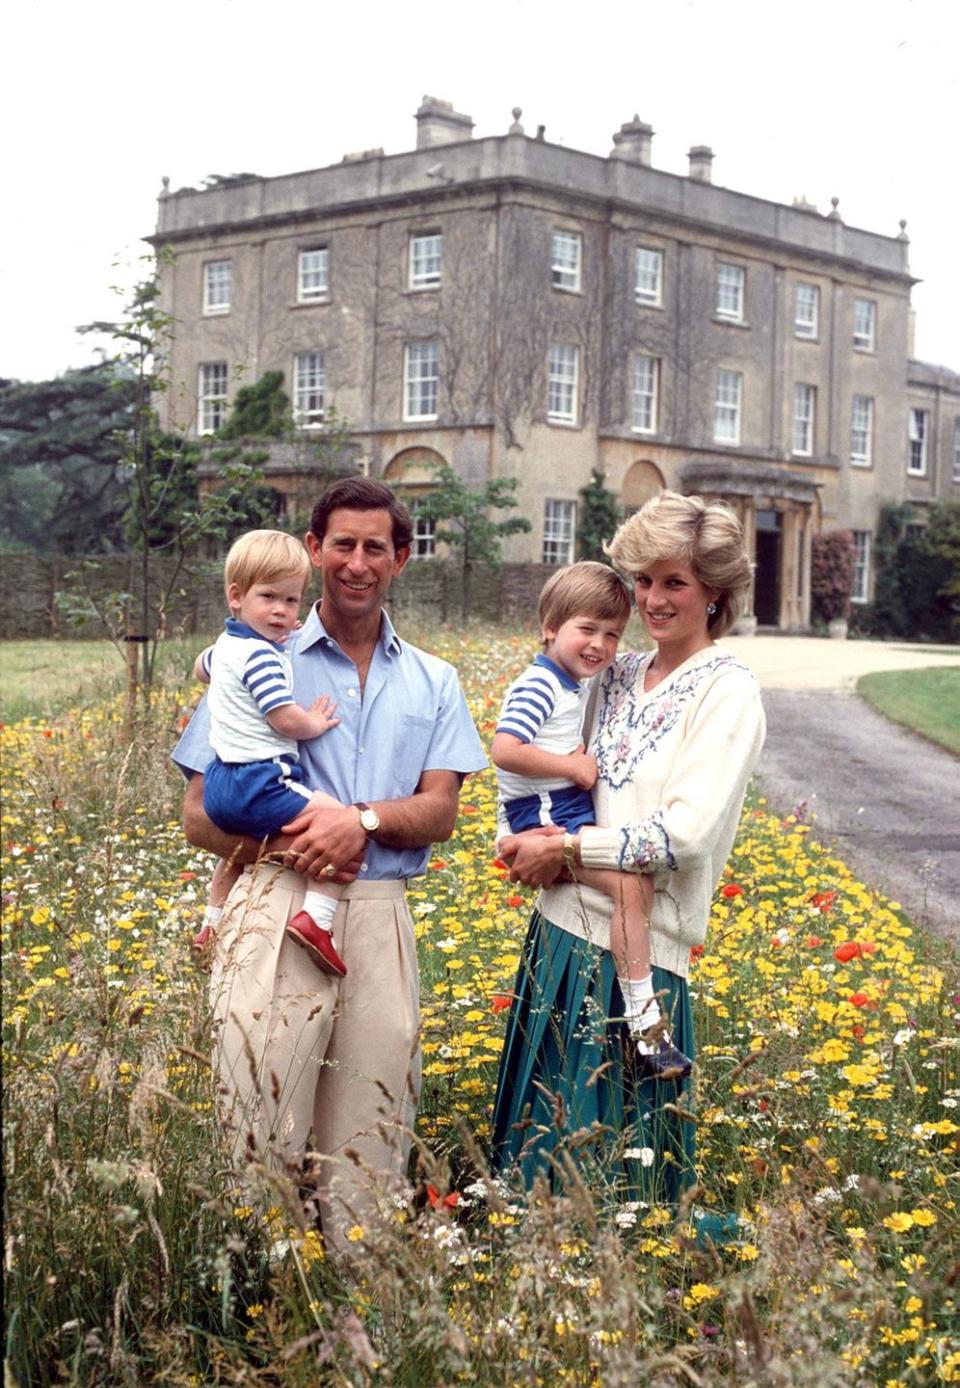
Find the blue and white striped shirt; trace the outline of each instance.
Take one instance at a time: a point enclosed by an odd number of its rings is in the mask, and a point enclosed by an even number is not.
[[[201,662],[210,675],[210,745],[222,762],[245,764],[281,756],[297,760],[298,742],[276,732],[266,720],[266,714],[294,702],[291,662],[283,648],[265,638],[241,621],[228,617],[223,632]]]
[[[545,655],[538,654],[531,665],[510,685],[502,704],[496,731],[510,734],[523,742],[565,756],[574,751],[583,738],[583,719],[588,690],[586,683],[581,684]],[[498,769],[497,775],[500,798],[506,803],[538,792],[556,790],[573,783],[561,777],[525,777]]]

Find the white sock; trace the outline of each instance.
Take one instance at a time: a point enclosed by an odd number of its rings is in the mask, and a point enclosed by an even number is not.
[[[223,907],[211,905],[207,905],[203,919],[203,926],[206,927],[214,928],[219,924],[223,914]]]
[[[318,927],[332,933],[333,922],[338,904],[337,900],[331,897],[315,891],[308,890],[304,899],[303,908],[311,917]]]
[[[637,1042],[638,1048],[642,1053],[651,1053],[658,1049],[662,1039],[669,1039],[669,1032],[665,1031],[658,1037],[656,1043],[652,1045],[644,1041],[642,1034],[663,1020],[655,993],[651,973],[640,979],[619,979],[624,999],[625,1015],[631,1033]]]

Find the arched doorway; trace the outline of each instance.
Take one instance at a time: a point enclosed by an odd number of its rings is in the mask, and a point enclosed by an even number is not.
[[[632,515],[649,499],[665,488],[665,481],[659,469],[653,462],[646,460],[638,460],[631,465],[626,474],[623,485],[621,499],[625,517]]]
[[[433,449],[416,446],[401,451],[392,458],[384,470],[384,480],[394,488],[410,509],[414,525],[410,557],[417,559],[432,559],[436,553],[435,522],[417,514],[417,501],[434,486],[437,469],[446,465],[446,460]]]

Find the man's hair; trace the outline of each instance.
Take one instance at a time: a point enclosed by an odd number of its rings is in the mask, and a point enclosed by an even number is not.
[[[224,568],[224,583],[225,593],[234,583],[243,597],[255,583],[269,582],[289,577],[302,579],[305,588],[312,567],[309,556],[302,543],[293,536],[276,530],[255,530],[244,533],[232,546],[227,555]]]
[[[621,576],[609,565],[593,561],[582,561],[556,571],[542,588],[538,604],[538,617],[542,631],[549,629],[555,632],[567,621],[576,616],[586,616],[601,620],[628,620],[631,608],[630,591]]]
[[[358,476],[340,479],[327,488],[315,505],[311,518],[310,531],[319,542],[323,541],[331,513],[339,508],[357,511],[386,510],[390,517],[394,551],[410,547],[412,537],[412,519],[406,507],[387,484],[375,479]]]
[[[751,590],[753,568],[746,548],[741,523],[733,511],[722,502],[708,501],[698,495],[685,495],[665,490],[650,499],[620,526],[606,551],[619,568],[634,574],[659,561],[674,561],[688,566],[703,585],[716,593],[716,612],[707,618],[710,637],[719,637],[729,630],[745,607]]]

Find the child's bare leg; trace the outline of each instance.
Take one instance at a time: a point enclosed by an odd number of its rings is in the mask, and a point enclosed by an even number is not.
[[[306,891],[302,908],[287,925],[287,934],[308,952],[320,968],[341,977],[346,975],[346,966],[337,951],[333,938],[333,923],[338,903],[343,891],[342,885],[323,880],[311,879]],[[317,790],[304,805],[304,809],[319,809],[342,808],[341,802]]]
[[[242,870],[239,865],[231,861],[220,859],[217,864],[211,880],[205,912],[201,928],[193,940],[191,947],[193,952],[200,962],[206,962],[222,916],[225,903]]]
[[[611,947],[623,996],[626,1020],[637,1047],[642,1073],[651,1078],[679,1078],[689,1073],[691,1066],[689,1059],[672,1044],[666,1019],[662,1015],[653,985],[650,952],[649,917],[653,893],[650,875],[623,873],[610,870],[582,869],[577,872],[577,879],[611,897],[614,906],[611,924]]]

